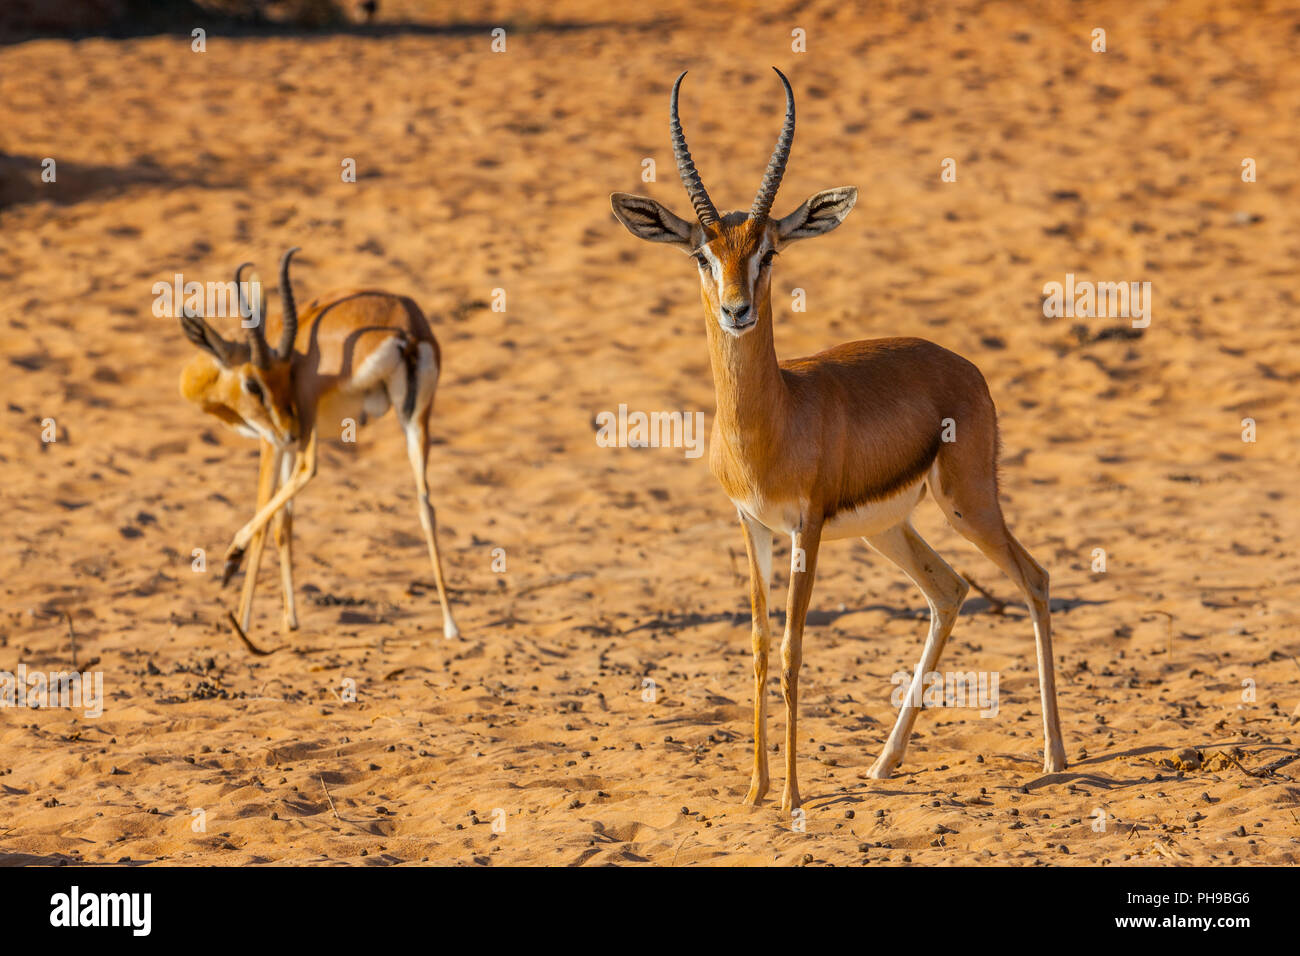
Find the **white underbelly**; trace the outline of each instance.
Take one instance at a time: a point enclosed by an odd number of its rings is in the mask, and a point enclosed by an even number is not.
[[[866,502],[856,508],[839,512],[823,526],[822,540],[831,540],[855,537],[868,537],[880,534],[906,520],[919,502],[924,490],[925,479],[921,478],[892,496],[878,501]]]
[[[877,535],[901,523],[913,512],[923,493],[925,480],[924,476],[886,499],[867,502],[853,509],[839,512],[823,526],[822,540],[833,540]],[[801,525],[804,508],[803,502],[776,502],[758,499],[746,501],[732,500],[738,509],[776,533],[791,534]]]
[[[388,394],[384,389],[373,389],[365,394],[362,401],[363,414],[368,418],[377,418],[383,415],[391,405]]]
[[[321,423],[340,423],[350,420],[361,426],[383,415],[390,406],[390,398],[382,386],[363,391],[350,390],[334,392],[319,405],[317,417]]]
[[[403,356],[406,343],[402,336],[394,334],[377,346],[359,363],[351,376],[338,384],[338,388],[323,400],[318,417],[325,421],[355,420],[361,426],[385,413],[391,405],[390,386],[399,389],[398,394],[404,394],[406,383],[406,371],[403,365]]]

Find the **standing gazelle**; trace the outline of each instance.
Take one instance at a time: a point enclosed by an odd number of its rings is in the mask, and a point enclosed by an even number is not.
[[[800,805],[795,763],[798,688],[802,638],[821,540],[858,537],[901,568],[925,595],[931,612],[930,631],[903,707],[870,776],[887,778],[902,760],[916,718],[924,675],[934,670],[969,587],[916,533],[909,518],[928,486],[950,523],[1011,578],[1027,599],[1036,637],[1045,739],[1045,771],[1061,771],[1066,764],[1056,705],[1047,573],[1008,531],[998,501],[996,412],[984,379],[974,364],[934,344],[915,338],[886,338],[848,343],[805,358],[778,362],[774,346],[771,294],[771,261],[790,242],[827,233],[842,222],[856,203],[856,187],[840,187],[818,192],[783,219],[769,217],[788,159],[795,126],[794,93],[781,71],[787,105],[784,125],[750,212],[718,213],[694,167],[678,117],[679,76],[672,91],[670,132],[678,168],[698,221],[686,222],[652,199],[617,192],[610,197],[615,215],[636,237],[678,246],[698,264],[717,409],[710,445],[710,468],[738,510],[749,558],[755,682],[754,769],[745,803],[757,803],[767,792],[766,692],[769,646],[768,604],[774,532],[792,536],[792,561],[780,679],[786,708],[784,811]],[[955,423],[956,441],[944,441],[944,419]]]
[[[410,298],[380,291],[344,290],[328,294],[308,303],[300,323],[290,285],[289,264],[295,249],[288,250],[281,259],[280,283],[283,311],[278,347],[271,349],[266,338],[266,308],[262,302],[244,343],[226,341],[200,317],[181,316],[185,335],[204,352],[190,360],[181,377],[182,395],[242,434],[263,439],[256,515],[237,532],[227,554],[221,583],[228,583],[251,544],[252,552],[240,607],[239,625],[247,631],[266,526],[274,518],[280,557],[285,629],[297,628],[291,561],[291,501],[315,476],[321,430],[341,432],[349,419],[360,425],[393,407],[406,438],[409,461],[415,476],[419,511],[442,610],[445,637],[457,637],[437,545],[435,512],[428,495],[429,421],[441,363],[440,348],[425,316]],[[235,281],[243,314],[253,319],[254,311],[244,300],[241,278],[247,262],[236,270]]]

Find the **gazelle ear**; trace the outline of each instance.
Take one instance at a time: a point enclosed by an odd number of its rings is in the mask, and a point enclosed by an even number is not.
[[[201,318],[182,314],[180,321],[185,334],[193,344],[212,355],[221,366],[228,368],[231,364],[231,346]]]
[[[858,192],[856,187],[834,187],[813,195],[792,213],[777,222],[779,239],[784,243],[820,235],[832,230],[844,220],[856,203]]]
[[[688,250],[694,247],[691,224],[677,216],[661,204],[653,199],[625,193],[612,193],[611,204],[615,217],[635,236],[648,241],[672,244]]]

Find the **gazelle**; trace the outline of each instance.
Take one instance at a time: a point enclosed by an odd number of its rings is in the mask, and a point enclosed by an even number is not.
[[[983,376],[971,362],[939,346],[917,338],[886,338],[847,343],[809,357],[778,362],[774,346],[771,289],[772,259],[790,243],[829,232],[842,222],[856,203],[856,187],[837,187],[817,193],[784,218],[769,217],[787,163],[795,129],[794,94],[786,77],[777,70],[786,91],[786,119],[750,212],[718,213],[692,161],[677,113],[682,73],[672,89],[670,133],[679,173],[695,211],[695,223],[680,218],[655,200],[619,192],[611,196],[614,214],[634,236],[683,249],[698,265],[717,408],[710,444],[710,467],[738,511],[749,559],[754,671],[754,768],[745,803],[757,803],[768,792],[766,698],[769,643],[768,605],[774,532],[792,538],[792,561],[780,679],[786,707],[784,811],[800,806],[796,761],[798,684],[805,624],[821,541],[856,536],[901,568],[926,596],[931,626],[905,702],[870,776],[885,779],[901,763],[916,718],[924,675],[934,670],[970,586],[915,532],[909,517],[928,487],[950,523],[1007,574],[1025,595],[1035,630],[1045,739],[1045,772],[1066,767],[1055,694],[1047,573],[1008,531],[999,505],[996,466],[998,439],[995,409]],[[955,425],[955,441],[945,441],[945,418]]]
[[[286,631],[297,628],[292,572],[292,500],[315,476],[322,429],[341,428],[348,418],[361,425],[392,407],[405,434],[409,460],[415,476],[418,510],[434,572],[446,638],[458,636],[447,594],[437,542],[435,509],[429,500],[427,474],[430,414],[441,365],[440,348],[425,316],[410,298],[379,291],[342,289],[309,302],[299,322],[288,270],[295,248],[284,253],[280,263],[281,329],[276,349],[267,342],[265,302],[248,303],[243,296],[242,272],[250,263],[241,264],[234,275],[242,314],[256,320],[243,343],[224,340],[203,318],[182,315],[181,324],[186,336],[203,351],[183,369],[180,387],[184,397],[244,435],[262,439],[256,514],[239,530],[225,556],[222,585],[236,572],[247,548],[252,548],[240,609],[240,626],[247,631],[266,527],[272,520],[279,550]]]

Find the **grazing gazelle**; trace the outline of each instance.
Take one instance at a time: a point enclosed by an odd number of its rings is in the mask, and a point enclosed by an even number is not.
[[[243,343],[224,340],[202,317],[181,316],[185,335],[203,351],[189,362],[181,376],[182,395],[242,434],[263,440],[255,517],[239,530],[226,554],[222,583],[227,583],[251,544],[252,554],[240,607],[240,627],[247,629],[266,525],[274,518],[284,597],[284,627],[297,628],[291,564],[291,501],[315,476],[321,433],[342,433],[346,419],[361,425],[392,407],[405,434],[410,465],[415,475],[418,508],[442,609],[445,637],[458,636],[447,594],[437,543],[435,512],[428,495],[429,419],[441,364],[440,348],[425,316],[410,298],[380,291],[343,289],[309,302],[300,323],[290,285],[289,264],[296,247],[285,252],[280,264],[281,330],[277,348],[267,345],[265,302],[254,311],[243,298],[242,273],[249,263],[241,265],[234,276],[243,315],[257,319]]]
[[[787,811],[800,805],[795,762],[798,687],[802,638],[821,540],[858,537],[901,568],[924,593],[932,615],[929,632],[904,705],[870,776],[887,778],[901,761],[918,712],[923,676],[934,670],[969,587],[921,538],[909,520],[927,485],[950,523],[1010,577],[1028,601],[1036,637],[1045,739],[1045,771],[1061,771],[1066,764],[1056,704],[1046,572],[1009,532],[999,506],[996,467],[998,441],[995,409],[982,374],[969,360],[917,338],[886,338],[847,343],[809,357],[779,362],[774,347],[771,290],[772,260],[790,242],[827,233],[841,223],[856,203],[857,188],[841,187],[818,192],[784,218],[769,217],[788,159],[796,122],[791,84],[777,71],[786,90],[786,120],[750,212],[719,213],[707,193],[688,150],[678,116],[679,75],[672,92],[670,130],[677,166],[698,220],[689,223],[652,199],[621,193],[611,195],[615,216],[638,238],[675,245],[694,259],[699,271],[717,408],[710,445],[710,468],[738,510],[749,558],[755,683],[754,768],[746,803],[757,803],[768,790],[765,690],[769,648],[768,605],[774,532],[792,536],[792,561],[780,679],[787,712],[785,744],[786,775],[782,806]]]

